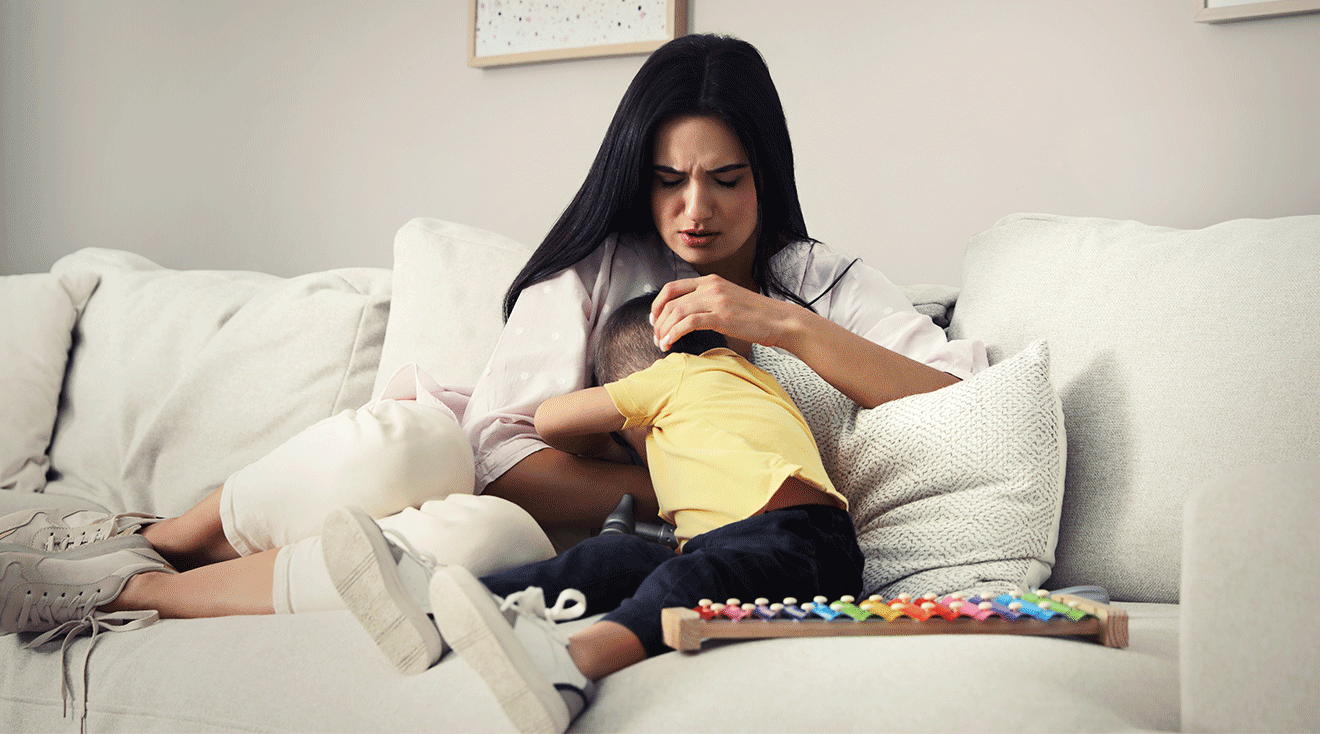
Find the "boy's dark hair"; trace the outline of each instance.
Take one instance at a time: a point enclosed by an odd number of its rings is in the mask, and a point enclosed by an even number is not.
[[[668,354],[677,352],[698,355],[715,348],[729,346],[724,336],[712,330],[701,330],[688,333],[676,340],[668,352],[663,351],[654,344],[654,330],[649,321],[650,307],[659,291],[629,299],[609,316],[601,331],[594,355],[597,383],[601,385],[618,380],[634,372],[644,369]]]

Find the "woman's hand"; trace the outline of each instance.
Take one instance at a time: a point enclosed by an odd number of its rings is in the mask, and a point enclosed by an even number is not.
[[[690,332],[698,330],[714,330],[729,339],[734,349],[746,356],[751,343],[788,348],[794,334],[803,328],[803,315],[807,311],[795,304],[774,300],[735,284],[717,275],[707,275],[695,278],[672,281],[663,287],[653,302],[651,312],[657,342],[662,349],[668,350],[677,339]]]
[[[669,282],[651,304],[657,343],[666,350],[680,337],[693,330],[710,329],[725,335],[733,349],[748,358],[751,343],[782,348],[803,361],[827,382],[864,408],[954,384],[959,379],[883,347],[797,304],[775,300],[750,291],[716,275]]]

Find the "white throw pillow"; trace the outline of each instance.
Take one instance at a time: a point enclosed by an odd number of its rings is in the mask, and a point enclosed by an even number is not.
[[[63,397],[68,405],[59,415],[50,448],[50,490],[95,502],[110,510],[175,515],[187,510],[229,476],[320,419],[366,404],[373,384],[389,307],[390,271],[376,268],[339,269],[286,278],[256,272],[166,269],[137,254],[87,248],[60,259],[53,273],[95,273],[101,280],[74,328],[76,345],[69,359]]]
[[[62,276],[47,274],[0,276],[0,344],[4,357],[0,362],[0,483],[0,489],[33,492],[45,488],[48,463],[47,453],[57,413],[74,323],[98,281],[93,273]]]
[[[1042,340],[1013,357],[953,386],[863,410],[795,357],[773,349],[754,347],[753,362],[776,378],[799,406],[815,436],[825,467],[837,489],[847,497],[865,560],[864,593],[887,596],[1038,587],[1050,574],[1062,500],[1066,450],[1062,406],[1051,385],[1048,347]]]
[[[415,218],[401,227],[395,237],[391,308],[373,393],[377,398],[400,366],[413,362],[444,386],[469,386],[475,384],[495,346],[503,326],[502,301],[505,292],[529,256],[531,249],[502,235],[468,226],[435,219]]]

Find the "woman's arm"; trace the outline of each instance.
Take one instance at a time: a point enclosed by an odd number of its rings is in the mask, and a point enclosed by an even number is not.
[[[783,348],[798,357],[844,395],[866,408],[907,396],[931,391],[959,382],[958,378],[889,350],[797,304],[771,299],[738,286],[716,275],[670,282],[661,290],[652,307],[656,336],[664,349],[689,330],[712,329],[736,340]]]
[[[625,421],[604,387],[594,387],[548,398],[536,409],[535,422],[538,433],[551,447],[529,455],[486,486],[485,492],[518,503],[543,525],[594,528],[615,508],[623,494],[634,494],[639,519],[653,518],[659,510],[647,471],[642,467],[605,461],[581,455],[601,453],[602,443],[616,447],[608,432],[621,429]]]
[[[830,384],[861,406],[868,408],[893,400],[946,387],[960,381],[957,377],[916,361],[872,342],[825,318],[795,304],[773,301],[801,312],[789,317],[790,324],[777,344],[799,358]]]
[[[615,463],[582,457],[552,448],[546,448],[529,455],[487,485],[484,493],[507,499],[523,507],[542,525],[581,528],[597,528],[614,508],[625,493],[635,495],[637,519],[644,520],[655,518],[659,509],[647,470],[639,466]]]

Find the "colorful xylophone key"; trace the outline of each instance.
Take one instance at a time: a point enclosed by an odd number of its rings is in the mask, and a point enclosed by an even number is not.
[[[757,617],[767,621],[772,620],[780,616],[784,605],[780,603],[770,603],[767,598],[761,597],[755,600],[754,612]]]
[[[801,621],[812,616],[810,611],[798,605],[796,597],[786,597],[783,602],[781,611],[789,617],[795,620]]]
[[[860,605],[861,608],[886,621],[892,622],[903,615],[901,611],[893,609],[880,595],[872,595]]]
[[[853,619],[860,622],[866,620],[872,616],[872,613],[855,605],[855,597],[848,595],[844,595],[837,601],[830,605],[832,609]]]
[[[995,599],[996,602],[1007,606],[1010,610],[1024,614],[1043,621],[1048,621],[1058,616],[1057,612],[1043,607],[1021,596],[1010,594],[1002,594]]]
[[[888,602],[891,608],[915,620],[923,622],[929,619],[933,614],[929,611],[916,604],[912,596],[908,594],[901,594]]]
[[[941,617],[948,620],[953,620],[959,615],[936,599],[934,594],[928,594],[917,600],[920,607],[928,612],[932,615]]]
[[[1077,622],[1086,617],[1086,612],[1050,597],[1048,591],[1038,589],[1036,593],[1023,593],[1024,598],[1040,606],[1049,608],[1072,621]]]
[[[829,604],[825,601],[826,597],[818,596],[811,602],[804,603],[801,607],[818,617],[827,621],[834,621],[845,616],[831,608]]]

